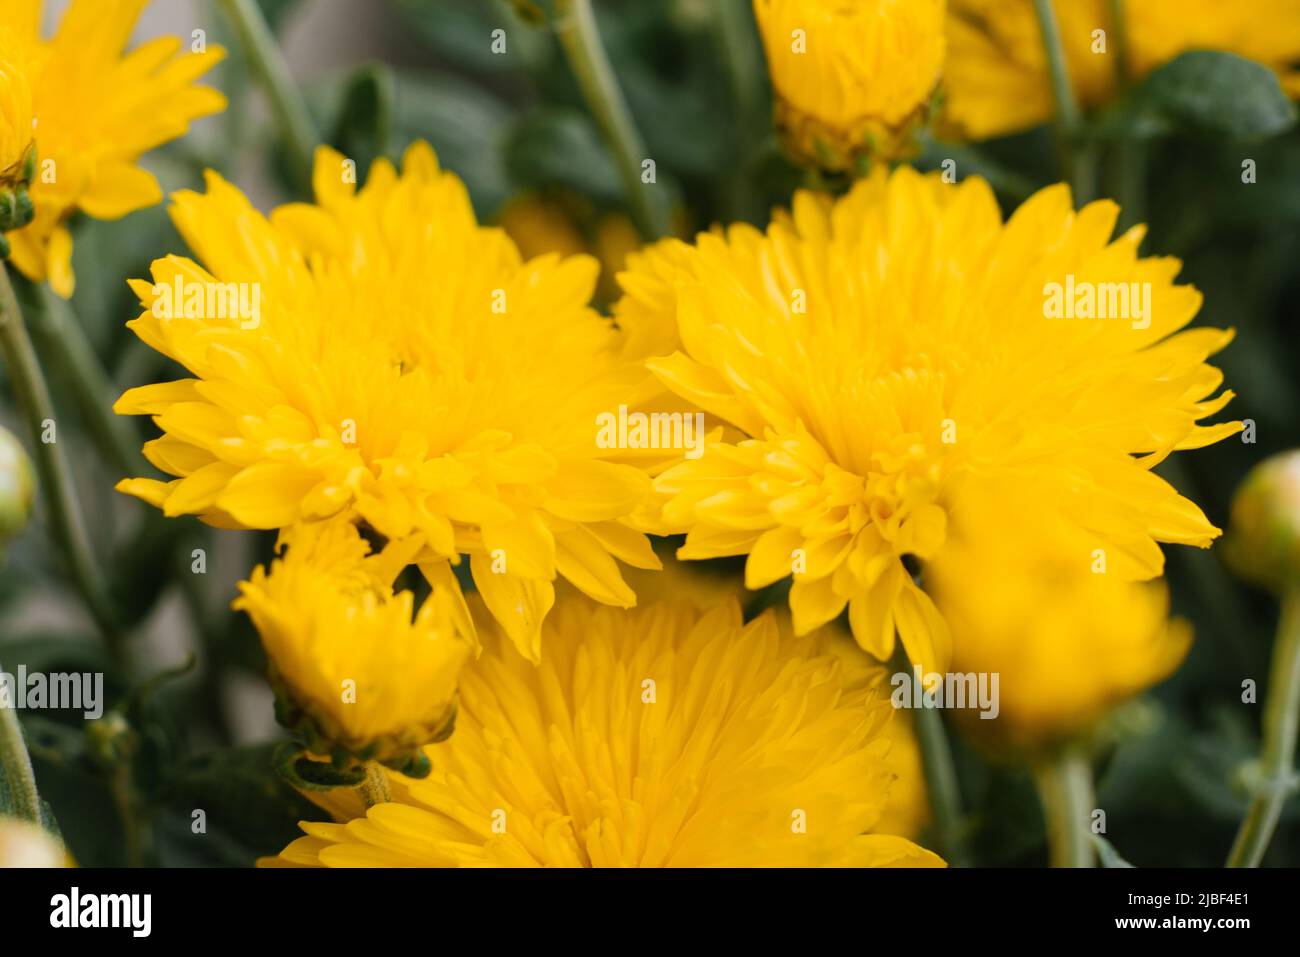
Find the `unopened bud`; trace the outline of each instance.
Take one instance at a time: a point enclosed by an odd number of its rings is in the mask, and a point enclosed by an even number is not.
[[[1273,456],[1254,468],[1239,487],[1233,500],[1229,527],[1223,548],[1224,560],[1237,576],[1274,591],[1282,591],[1300,584],[1300,450]]]
[[[20,185],[13,188],[0,190],[0,231],[6,232],[23,228],[30,223],[34,215],[34,207],[25,185]]]
[[[34,495],[34,479],[30,460],[18,440],[4,428],[0,426],[0,545],[17,535],[25,526],[31,513]]]

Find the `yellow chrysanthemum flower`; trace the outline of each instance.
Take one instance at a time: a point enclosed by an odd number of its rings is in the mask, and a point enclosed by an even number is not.
[[[1168,591],[1163,581],[1138,583],[1082,568],[1068,556],[1044,554],[1031,539],[983,537],[983,545],[955,544],[926,571],[939,607],[951,626],[954,640],[953,671],[998,674],[998,715],[992,720],[981,719],[973,712],[956,712],[973,738],[997,749],[1023,753],[1059,744],[1083,734],[1116,705],[1168,677],[1183,660],[1191,644],[1191,627],[1182,619],[1170,619]]]
[[[285,205],[266,218],[234,187],[210,173],[208,194],[180,193],[174,199],[172,218],[205,267],[175,255],[153,263],[153,282],[133,282],[146,311],[128,325],[149,345],[185,366],[194,377],[130,390],[115,405],[120,414],[149,414],[166,435],[144,446],[149,461],[178,480],[129,479],[118,486],[173,515],[192,514],[227,527],[274,528],[341,515],[365,521],[390,541],[417,536],[426,547],[416,558],[432,581],[456,588],[448,562],[467,552],[477,589],[527,657],[539,657],[540,624],[554,600],[553,580],[560,574],[598,601],[631,607],[636,597],[623,581],[615,558],[642,568],[659,564],[644,536],[624,523],[650,490],[642,470],[614,460],[626,452],[599,446],[597,419],[643,389],[644,369],[618,356],[619,336],[612,323],[587,307],[599,267],[591,257],[544,256],[525,263],[502,230],[479,227],[461,180],[439,169],[432,149],[420,143],[408,150],[400,177],[388,161],[377,162],[364,189],[354,190],[350,161],[326,148],[317,152],[314,204]]]
[[[1107,200],[1074,211],[1067,186],[1043,189],[1004,224],[991,189],[977,178],[952,186],[902,167],[891,175],[879,170],[838,201],[806,192],[763,233],[744,225],[678,247],[676,273],[658,293],[668,306],[659,323],[677,332],[678,351],[648,363],[668,387],[744,433],[742,441],[709,443],[701,457],[672,466],[655,480],[665,500],[656,531],[689,533],[678,555],[689,560],[747,554],[746,585],[756,589],[794,574],[790,601],[797,633],[807,633],[845,610],[858,643],[884,661],[892,655],[896,631],[913,661],[938,671],[949,656],[948,629],[904,562],[935,559],[944,548],[948,525],[982,487],[997,490],[996,511],[1011,527],[1025,504],[1044,503],[1049,522],[1041,528],[1086,567],[1095,549],[1108,552],[1110,572],[1127,579],[1154,578],[1164,567],[1160,541],[1206,546],[1218,533],[1199,510],[1150,469],[1170,452],[1209,444],[1240,430],[1240,422],[1204,427],[1196,423],[1228,403],[1219,372],[1203,361],[1230,341],[1231,333],[1206,328],[1179,333],[1200,308],[1198,291],[1174,284],[1177,260],[1139,257],[1140,226],[1111,241],[1119,209]],[[1072,313],[1084,288],[1100,288],[1108,310],[1107,284],[1133,284],[1132,318],[1049,318],[1068,287]]]
[[[416,613],[411,592],[394,593],[391,584],[410,556],[396,545],[374,556],[354,525],[344,522],[303,524],[284,536],[285,554],[272,562],[269,572],[259,565],[241,588],[233,607],[248,613],[262,639],[268,657],[271,683],[277,692],[277,717],[298,734],[312,754],[342,755],[403,768],[426,744],[449,731],[453,719],[457,675],[473,648],[471,637],[456,630],[458,597],[436,588]]]
[[[874,833],[891,783],[884,728],[892,715],[882,669],[830,631],[800,639],[784,634],[771,613],[744,625],[735,600],[702,616],[689,603],[659,604],[635,611],[608,610],[576,597],[561,601],[546,625],[547,655],[535,668],[497,634],[486,637],[484,655],[462,672],[457,730],[449,739],[425,750],[435,770],[422,781],[391,774],[392,799],[345,823],[303,823],[307,835],[284,850],[281,862],[333,866],[931,866],[943,862],[901,836]]]
[[[967,138],[983,139],[1016,132],[1049,120],[1055,114],[1047,63],[1033,0],[950,0],[947,30],[948,56],[945,71],[945,121]],[[1251,3],[1226,3],[1221,0],[1140,0],[1124,3],[1128,73],[1136,80],[1189,49],[1227,50],[1274,68],[1290,94],[1300,96],[1300,74],[1293,66],[1300,58],[1300,0],[1257,0]],[[1101,106],[1115,97],[1118,53],[1107,0],[1060,0],[1054,3],[1067,63],[1076,94],[1086,108]],[[1104,52],[1095,33],[1104,29]]]
[[[924,119],[943,66],[945,0],[754,0],[755,14],[760,28],[776,97],[776,124],[790,150],[802,160],[835,169],[845,169],[859,156],[899,157],[909,151],[911,134]]]
[[[65,222],[76,210],[109,221],[162,201],[162,191],[155,177],[137,164],[142,154],[184,134],[193,120],[224,110],[226,101],[221,92],[194,82],[225,55],[218,46],[209,47],[203,52],[182,52],[180,38],[163,36],[124,53],[133,28],[148,0],[72,0],[53,38],[40,37],[42,0],[6,0],[0,20],[28,64],[34,106],[36,147],[40,165],[30,187],[36,217],[24,228],[8,233],[14,265],[35,282],[48,279],[54,291],[65,297],[72,295],[74,280],[71,264],[72,240]]]

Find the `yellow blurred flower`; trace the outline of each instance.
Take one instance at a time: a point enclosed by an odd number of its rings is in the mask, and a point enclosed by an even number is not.
[[[762,35],[776,98],[776,123],[789,149],[801,160],[833,169],[845,169],[860,155],[894,159],[909,153],[911,134],[924,121],[943,66],[945,0],[754,0],[754,9]]]
[[[152,463],[178,480],[128,479],[117,486],[174,515],[195,514],[224,527],[275,528],[337,516],[363,520],[391,541],[416,537],[426,548],[415,557],[430,580],[457,589],[449,563],[468,553],[477,589],[527,657],[538,658],[541,622],[553,602],[555,577],[560,574],[598,601],[630,607],[636,602],[614,559],[645,568],[658,566],[647,539],[624,523],[650,490],[642,470],[614,460],[627,453],[597,444],[597,416],[616,409],[649,378],[641,366],[618,357],[619,336],[612,323],[587,307],[598,269],[593,258],[549,255],[525,262],[503,230],[478,227],[463,182],[439,168],[431,148],[419,143],[407,151],[401,176],[388,161],[377,161],[364,188],[356,191],[349,159],[322,147],[315,165],[316,204],[291,204],[263,217],[236,188],[209,173],[207,195],[184,192],[174,197],[172,219],[204,265],[174,255],[153,263],[153,280],[132,283],[146,311],[129,325],[146,343],[185,366],[194,377],[130,390],[114,406],[120,414],[150,414],[165,434],[143,448]]]
[[[1126,579],[1152,579],[1164,568],[1158,541],[1207,546],[1219,530],[1150,468],[1174,450],[1197,448],[1239,431],[1241,424],[1197,425],[1231,400],[1206,358],[1228,343],[1232,333],[1202,328],[1179,333],[1201,306],[1197,290],[1176,284],[1177,260],[1138,257],[1141,227],[1111,241],[1119,208],[1105,200],[1075,212],[1066,186],[1049,187],[1030,199],[1005,224],[988,184],[976,178],[954,186],[904,167],[889,175],[879,169],[839,201],[803,192],[764,234],[744,224],[673,249],[675,279],[640,303],[663,302],[662,336],[677,330],[680,350],[647,363],[668,387],[744,433],[740,441],[713,441],[700,458],[675,464],[655,479],[665,504],[653,530],[689,533],[678,556],[689,560],[747,554],[746,585],[754,589],[793,575],[790,601],[796,632],[803,634],[847,611],[854,635],[863,648],[888,661],[897,632],[911,660],[939,672],[950,655],[947,627],[904,563],[939,557],[950,520],[961,515],[977,489],[995,491],[993,510],[1012,528],[1025,505],[1041,502],[1051,534],[1084,568],[1097,548],[1109,554],[1110,573]],[[1055,318],[1051,284],[1078,290],[1133,283],[1133,317]],[[633,291],[642,280],[635,263],[624,284]]]
[[[435,770],[422,781],[391,774],[392,800],[344,823],[303,823],[307,835],[284,850],[280,862],[333,866],[934,866],[941,860],[902,837],[867,833],[881,817],[891,780],[883,729],[891,717],[882,669],[829,632],[796,640],[769,613],[744,626],[735,600],[702,615],[688,603],[664,603],[630,612],[600,607],[577,597],[561,601],[546,624],[547,654],[536,668],[498,634],[486,635],[484,655],[462,672],[459,722],[451,739],[425,749]]]
[[[1191,627],[1185,620],[1169,618],[1168,590],[1163,581],[1134,583],[1106,573],[1094,574],[1069,557],[1043,555],[1035,541],[1009,539],[993,546],[953,546],[927,569],[927,581],[954,635],[953,672],[998,675],[998,716],[986,721],[973,712],[957,712],[971,736],[1001,750],[1035,751],[1082,735],[1114,706],[1165,679],[1181,664],[1191,644]]]
[[[515,198],[502,209],[499,216],[500,224],[517,246],[522,257],[527,260],[550,253],[556,253],[567,257],[587,252],[587,243],[572,214],[561,202],[530,194]]]
[[[499,214],[500,224],[518,247],[523,258],[527,260],[550,253],[566,256],[588,253],[596,257],[601,267],[596,297],[599,302],[608,302],[618,296],[618,286],[614,276],[623,268],[627,256],[641,247],[640,236],[631,220],[622,213],[597,214],[584,199],[566,194],[560,198],[549,198],[534,194],[526,194],[511,200]],[[591,231],[590,242],[584,230],[584,225]]]
[[[602,301],[612,301],[618,298],[620,290],[616,277],[625,267],[628,257],[636,253],[642,246],[641,236],[630,218],[623,213],[605,213],[596,221],[592,243],[592,253],[598,257],[602,267],[598,295]]]
[[[272,562],[269,573],[259,565],[245,583],[232,607],[248,612],[262,639],[269,661],[271,683],[277,692],[277,718],[299,734],[312,754],[349,756],[402,768],[428,743],[451,730],[458,672],[473,650],[472,638],[457,628],[459,598],[437,587],[416,612],[411,592],[394,593],[391,584],[410,556],[396,545],[374,556],[354,526],[344,521],[301,525],[283,537],[286,553]]]
[[[1013,133],[1047,121],[1055,114],[1048,71],[1033,0],[950,0],[947,30],[948,54],[944,77],[945,122],[967,138],[982,139]],[[1300,96],[1300,74],[1292,66],[1300,57],[1300,0],[1257,0],[1251,3],[1226,3],[1221,0],[1133,0],[1124,4],[1128,73],[1136,80],[1185,51],[1203,49],[1231,51],[1275,69],[1290,94]],[[1115,98],[1118,52],[1107,0],[1058,0],[1054,3],[1069,71],[1077,95],[1086,109],[1101,106]]]
[[[912,716],[907,710],[896,709],[894,716],[883,729],[883,736],[889,743],[889,750],[884,760],[894,776],[894,781],[881,817],[872,828],[874,833],[896,835],[916,840],[931,821],[931,810],[921,751]]]
[[[0,23],[28,66],[33,100],[38,167],[30,188],[36,216],[29,225],[7,234],[15,266],[34,281],[48,280],[55,291],[65,297],[72,295],[74,280],[71,264],[72,240],[65,221],[78,210],[98,219],[114,219],[161,201],[162,191],[155,177],[137,164],[142,154],[184,134],[192,121],[223,110],[227,101],[218,90],[195,85],[195,81],[225,55],[216,45],[201,52],[182,51],[179,37],[161,37],[124,52],[133,28],[148,0],[72,0],[54,36],[47,41],[40,36],[42,0],[6,0]]]

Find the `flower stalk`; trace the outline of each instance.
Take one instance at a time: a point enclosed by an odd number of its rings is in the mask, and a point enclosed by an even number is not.
[[[653,241],[672,232],[668,211],[659,186],[642,182],[642,163],[648,158],[644,143],[636,127],[601,40],[590,0],[566,0],[558,4],[553,21],[553,28],[582,92],[612,152],[637,224],[645,239]]]
[[[46,423],[55,421],[54,409],[48,386],[33,347],[6,268],[0,266],[0,341],[13,389],[26,416],[35,446],[35,459],[41,488],[48,506],[52,528],[68,562],[73,581],[115,658],[122,660],[124,653],[121,634],[112,610],[107,587],[92,552],[89,536],[76,494],[70,466],[57,441],[42,441]]]
[[[1085,868],[1095,866],[1095,850],[1088,823],[1095,803],[1091,768],[1085,753],[1076,748],[1066,747],[1035,767],[1034,774],[1046,820],[1050,866],[1060,868]]]
[[[1286,798],[1296,788],[1294,758],[1300,727],[1300,587],[1293,587],[1283,595],[1281,614],[1274,648],[1263,718],[1260,773],[1249,809],[1239,829],[1227,861],[1227,867],[1257,867],[1261,863],[1280,818]]]
[[[1093,150],[1082,142],[1083,126],[1082,113],[1071,82],[1058,22],[1052,0],[1035,0],[1035,7],[1048,64],[1056,115],[1062,171],[1072,190],[1076,204],[1083,204],[1091,199],[1095,188],[1095,156]]]
[[[126,420],[112,413],[108,398],[121,393],[98,359],[82,325],[77,320],[69,303],[54,295],[46,285],[36,286],[19,275],[13,280],[31,306],[28,315],[32,332],[48,362],[50,356],[61,365],[79,411],[101,453],[113,468],[123,476],[133,474],[140,468],[139,444]]]
[[[962,810],[958,780],[951,750],[939,711],[921,707],[915,711],[915,726],[940,852],[951,867],[965,866],[967,861],[962,832]]]
[[[263,86],[287,145],[294,178],[299,186],[305,188],[310,184],[314,148],[321,141],[299,90],[293,80],[282,52],[256,0],[222,0],[223,5],[239,36],[241,44]]]
[[[1108,0],[1108,9],[1111,29],[1110,34],[1111,49],[1115,58],[1117,82],[1118,88],[1122,91],[1129,81],[1128,47],[1124,8],[1125,4],[1124,0]]]

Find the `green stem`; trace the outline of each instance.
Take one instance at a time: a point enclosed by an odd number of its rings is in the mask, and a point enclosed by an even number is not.
[[[293,80],[281,50],[256,0],[222,0],[223,5],[239,36],[241,44],[268,96],[283,136],[289,148],[291,167],[299,187],[305,189],[310,185],[314,148],[321,141],[300,92]]]
[[[726,71],[736,109],[737,126],[747,134],[755,124],[759,110],[758,79],[762,74],[762,66],[754,33],[752,15],[747,3],[718,3],[715,8],[713,23],[716,40]]]
[[[10,793],[11,805],[16,816],[36,824],[41,824],[40,801],[30,756],[24,741],[23,734],[13,702],[8,707],[0,701],[0,763]]]
[[[1128,48],[1124,6],[1124,0],[1109,0],[1110,40],[1115,58],[1117,89],[1122,92],[1129,82]]]
[[[1036,11],[1048,64],[1054,102],[1063,175],[1071,186],[1077,206],[1090,200],[1095,190],[1096,166],[1095,149],[1082,142],[1082,114],[1072,86],[1057,19],[1052,0],[1035,0]]]
[[[671,225],[662,189],[656,184],[643,184],[641,163],[648,157],[600,38],[590,0],[566,0],[554,20],[553,28],[582,92],[613,154],[630,204],[644,238],[654,240],[670,234]]]
[[[1121,213],[1118,225],[1121,232],[1145,220],[1145,166],[1146,156],[1143,143],[1126,137],[1115,144],[1110,159],[1113,178],[1112,198],[1120,205]],[[1130,79],[1124,6],[1124,0],[1109,0],[1110,40],[1115,69],[1116,95],[1123,95],[1129,86]]]
[[[121,476],[140,475],[139,443],[126,419],[111,413],[111,401],[120,391],[102,366],[83,328],[72,312],[70,304],[56,296],[46,285],[36,286],[19,277],[15,277],[16,285],[31,287],[25,298],[34,305],[28,315],[32,332],[45,355],[52,356],[60,363],[81,415],[102,455]]]
[[[1051,867],[1085,868],[1095,866],[1095,854],[1090,825],[1094,804],[1092,773],[1088,758],[1079,750],[1067,748],[1035,767],[1035,777],[1046,821]]]
[[[7,267],[0,266],[0,340],[13,388],[28,421],[36,452],[35,458],[42,491],[48,506],[53,533],[65,555],[75,584],[115,658],[124,660],[125,651],[109,598],[109,593],[91,549],[89,537],[76,495],[70,466],[57,441],[42,441],[46,423],[55,423],[54,408],[46,382],[34,351],[10,281]]]
[[[1261,772],[1250,807],[1237,835],[1227,861],[1228,867],[1257,867],[1261,863],[1281,815],[1286,798],[1295,785],[1293,764],[1300,722],[1300,588],[1294,588],[1283,597],[1280,621],[1274,647],[1262,725]]]
[[[967,859],[962,832],[962,807],[957,776],[951,750],[939,711],[934,709],[920,708],[914,711],[916,735],[921,753],[928,794],[941,853],[951,867],[966,866]]]
[[[735,110],[734,172],[724,183],[727,206],[732,220],[756,221],[766,214],[756,190],[752,173],[756,160],[762,156],[761,141],[771,132],[768,117],[762,117],[759,80],[763,73],[762,61],[749,4],[737,2],[722,2],[715,5],[713,20],[713,36],[728,78]]]
[[[133,781],[129,760],[113,769],[110,780],[110,789],[123,829],[123,843],[127,866],[135,868],[147,866],[152,862],[153,839],[151,826],[147,822],[138,792]]]
[[[1146,156],[1144,144],[1134,140],[1124,139],[1115,144],[1112,159],[1114,178],[1112,197],[1120,206],[1119,230],[1123,231],[1146,220],[1145,196],[1146,192],[1145,172]]]

